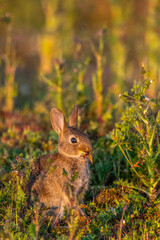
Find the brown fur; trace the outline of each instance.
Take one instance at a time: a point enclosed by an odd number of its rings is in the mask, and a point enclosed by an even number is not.
[[[45,205],[56,218],[61,218],[64,214],[65,207],[67,210],[77,205],[77,203],[82,203],[85,192],[87,189],[90,176],[89,169],[87,154],[88,154],[92,151],[92,147],[90,142],[86,134],[85,134],[77,128],[78,109],[76,104],[73,110],[69,122],[70,126],[67,126],[63,115],[58,109],[54,108],[51,111],[51,119],[52,125],[59,135],[58,153],[44,156],[36,160],[34,168],[30,176],[28,184],[28,200],[29,204],[34,201],[36,196],[40,203]],[[73,137],[77,139],[77,143],[71,143],[71,138]]]

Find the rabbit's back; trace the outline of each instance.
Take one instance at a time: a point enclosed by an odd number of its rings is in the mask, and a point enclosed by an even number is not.
[[[54,191],[56,194],[57,188],[58,187],[53,185],[57,184],[53,182],[53,178],[57,177],[56,176],[56,170],[53,175],[53,171],[55,170],[54,163],[56,159],[57,155],[56,157],[57,154],[53,155],[51,155],[43,156],[37,159],[35,163],[32,171],[30,176],[27,188],[28,192],[28,200],[29,204],[30,204],[35,201],[36,197],[40,202],[40,203],[44,203],[47,206],[51,205],[50,204],[50,198],[52,198],[53,193],[52,193],[54,188]],[[58,183],[60,184],[59,180]]]

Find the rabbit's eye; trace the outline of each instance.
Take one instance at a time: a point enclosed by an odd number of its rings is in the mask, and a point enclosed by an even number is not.
[[[77,143],[77,139],[73,137],[72,137],[70,141],[72,142],[70,143]]]

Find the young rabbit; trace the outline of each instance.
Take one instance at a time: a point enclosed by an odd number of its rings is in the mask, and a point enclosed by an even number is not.
[[[74,206],[78,204],[83,203],[83,199],[85,192],[87,189],[90,176],[88,161],[88,158],[92,163],[92,154],[91,156],[92,148],[91,143],[86,134],[77,128],[78,112],[78,107],[79,106],[75,105],[72,111],[69,121],[69,126],[66,122],[64,116],[62,112],[56,108],[52,108],[50,114],[51,121],[53,129],[58,133],[59,137],[58,149],[58,153],[49,155],[43,156],[36,160],[34,168],[30,176],[28,184],[28,198],[29,204],[34,201],[36,197],[41,204],[49,209],[50,214],[54,216],[56,220],[62,218],[64,214],[64,209],[68,210]]]

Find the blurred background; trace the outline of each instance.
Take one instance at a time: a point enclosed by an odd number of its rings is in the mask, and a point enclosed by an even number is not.
[[[127,239],[147,239],[157,239],[160,234],[158,226],[160,217],[159,212],[159,192],[160,127],[160,0],[25,0],[0,0],[0,210],[0,239],[81,239]],[[90,166],[91,178],[88,191],[85,197],[86,204],[84,208],[88,216],[85,221],[78,217],[77,207],[71,213],[71,218],[66,219],[69,229],[64,222],[53,230],[52,217],[47,224],[47,219],[43,217],[38,202],[29,210],[26,206],[26,185],[35,161],[40,156],[56,152],[58,139],[57,133],[52,129],[49,116],[50,107],[57,107],[64,113],[67,120],[75,103],[80,106],[79,127],[87,133],[93,147],[93,162]],[[76,179],[76,171],[71,180]],[[51,166],[49,172],[56,168]],[[152,88],[148,88],[153,81]]]
[[[19,0],[0,0],[0,110],[6,112],[12,112],[14,108],[22,109],[26,107],[34,109],[40,112],[44,112],[54,105],[65,111],[69,112],[75,102],[81,105],[88,104],[90,113],[101,121],[103,112],[103,118],[111,118],[111,114],[105,110],[109,109],[111,98],[116,98],[122,89],[126,89],[132,85],[133,81],[141,78],[141,67],[144,63],[149,71],[151,68],[153,76],[156,80],[155,88],[153,91],[155,96],[159,89],[160,39],[160,0],[120,0],[87,0],[83,1],[73,0],[28,0],[24,2]]]

